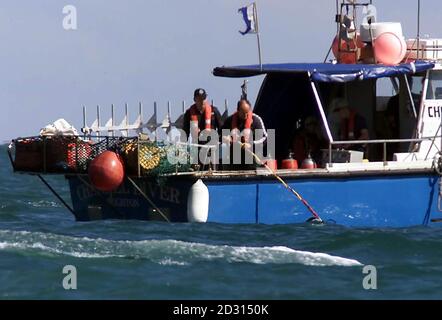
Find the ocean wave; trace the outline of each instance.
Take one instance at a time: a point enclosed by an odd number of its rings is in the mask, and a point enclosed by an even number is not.
[[[119,258],[146,259],[154,263],[167,266],[173,265],[183,266],[202,261],[225,261],[229,263],[274,264],[299,264],[311,266],[361,266],[360,261],[322,253],[295,250],[284,246],[276,246],[262,247],[219,245],[182,241],[170,239],[162,240],[143,240],[137,241],[109,240],[100,238],[94,239],[83,237],[82,238],[37,232],[0,230],[0,250],[19,251],[31,251],[38,254],[47,255],[64,255],[79,258]]]

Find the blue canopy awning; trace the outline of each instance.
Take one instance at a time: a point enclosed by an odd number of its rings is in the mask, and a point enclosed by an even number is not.
[[[434,67],[434,63],[423,61],[416,61],[414,62],[401,64],[394,66],[367,64],[343,64],[321,63],[298,63],[276,64],[264,64],[262,68],[258,65],[239,66],[227,67],[218,67],[213,70],[214,76],[227,77],[248,77],[266,74],[282,73],[301,74],[308,74],[313,81],[320,82],[347,82],[359,80],[375,79],[385,77],[393,77],[405,74],[412,74],[425,71]]]

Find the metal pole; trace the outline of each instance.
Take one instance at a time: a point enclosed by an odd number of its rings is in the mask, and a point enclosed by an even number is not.
[[[86,128],[86,108],[83,104],[83,128]],[[86,132],[84,129],[84,139],[86,139]]]
[[[141,175],[140,158],[140,150],[141,144],[140,146],[140,141],[141,140],[137,139],[137,169],[138,177],[142,176]]]
[[[167,118],[168,121],[167,125],[168,125],[165,131],[166,135],[166,138],[168,141],[171,140],[169,134],[172,127],[171,112],[171,103],[172,102],[168,101],[168,105]]]
[[[97,105],[97,134],[99,138],[100,136],[100,107],[101,106]]]
[[[329,165],[332,167],[333,166],[332,161],[333,161],[332,154],[332,144],[330,141],[329,146]]]
[[[143,131],[143,107],[142,102],[139,102],[139,120],[138,129],[138,133],[142,133]]]
[[[339,14],[340,16],[339,4],[339,0],[336,0],[336,20],[335,18],[337,25],[337,34],[339,34],[340,28],[340,23],[337,18],[338,16]],[[332,48],[331,46],[330,48]]]
[[[111,202],[107,199],[105,197],[102,193],[101,191],[97,190],[94,186],[84,179],[81,175],[77,175],[77,176],[82,183],[86,186],[92,190],[94,190],[98,192],[96,194],[101,198],[102,202],[108,204],[111,209],[111,210],[119,216],[122,216],[125,220],[126,218],[126,217],[125,213],[120,212],[115,206],[113,206]],[[110,137],[106,137],[107,140]],[[112,192],[110,196],[112,197]]]
[[[392,85],[395,92],[395,94],[399,94],[399,86],[395,79],[396,78],[390,77],[390,81]]]
[[[418,0],[418,11],[417,28],[417,60],[419,60],[420,56],[420,0]]]
[[[38,177],[48,188],[57,198],[57,199],[61,201],[64,206],[75,216],[75,212],[74,211],[66,202],[50,185],[41,175],[37,175]]]
[[[412,109],[415,119],[417,119],[417,113],[414,101],[412,94],[410,85],[408,80],[407,75],[404,75],[405,82],[407,87],[408,94],[412,108]]]
[[[166,134],[168,131],[171,127],[171,103],[172,102],[168,101],[167,111],[168,127],[166,129]]]
[[[429,78],[430,74],[427,70],[423,86],[421,101],[419,115],[418,123],[416,129],[416,138],[420,137],[422,133],[423,125],[423,118],[424,113],[423,112],[425,107],[425,103],[428,89],[429,82]]]
[[[326,63],[329,56],[332,50],[333,45],[334,44],[330,45],[330,47],[323,62]]]
[[[315,83],[312,81],[311,80],[311,85],[315,98],[316,98],[317,106],[320,112],[322,118],[323,124],[326,130],[326,132],[330,142],[332,142],[334,141],[329,127],[325,113],[319,96]],[[311,76],[309,73],[309,77]]]
[[[47,143],[47,137],[43,137],[43,172],[46,173],[47,169],[47,146],[46,141]]]
[[[254,2],[253,5],[254,14],[255,22],[255,29],[257,36],[257,43],[258,47],[259,61],[260,69],[262,72],[262,58],[260,41],[259,26],[258,22],[258,18],[256,2]]]
[[[133,186],[149,203],[152,207],[154,209],[161,215],[166,222],[170,222],[170,220],[168,218],[156,205],[141,189],[135,182],[135,181],[128,176],[127,178],[129,181]]]
[[[125,103],[125,110],[126,124],[126,128],[129,124],[128,111],[128,103]],[[127,128],[126,133],[126,137],[129,137],[129,131]]]
[[[155,122],[153,130],[154,140],[156,143],[157,139],[157,131],[156,133],[157,129],[157,103],[155,100],[154,105],[154,116],[155,116],[154,118]]]
[[[111,123],[112,127],[114,127],[115,123],[114,122],[114,104],[111,104],[111,120],[112,118]],[[115,132],[113,128],[112,130],[112,136],[114,137]]]

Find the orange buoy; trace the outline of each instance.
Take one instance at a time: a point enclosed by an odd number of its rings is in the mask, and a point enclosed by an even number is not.
[[[376,59],[379,63],[389,65],[394,65],[398,64],[405,58],[406,54],[407,46],[404,38],[390,32],[385,32],[380,35],[375,39],[374,44],[374,51]]]
[[[284,169],[294,170],[298,169],[298,165],[297,160],[293,159],[283,159],[281,163],[281,168]]]
[[[294,170],[298,169],[298,163],[296,159],[294,159],[294,155],[292,151],[290,151],[288,156],[287,158],[282,160],[281,164],[281,168],[284,169]]]
[[[265,163],[268,167],[274,171],[276,171],[278,169],[277,166],[277,160],[272,159],[268,159],[270,160],[265,161]]]
[[[316,163],[311,157],[309,154],[307,158],[303,160],[301,167],[301,169],[315,169],[317,168],[317,164]]]
[[[124,177],[124,168],[122,162],[120,158],[115,152],[109,151],[105,151],[98,156],[90,163],[88,171],[89,178],[93,186],[94,186],[99,190],[105,192],[110,192],[116,190],[120,186],[123,181]]]
[[[339,49],[339,37],[335,35],[332,45],[332,51],[339,64],[340,63],[347,64],[353,64],[357,63],[358,55],[357,49],[362,49],[365,45],[361,40],[358,34],[355,42],[351,41],[348,43],[341,39],[341,52]],[[348,52],[350,51],[356,51],[354,52]]]

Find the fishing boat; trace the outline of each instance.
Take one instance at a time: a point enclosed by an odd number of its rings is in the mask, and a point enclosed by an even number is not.
[[[355,227],[404,227],[420,225],[436,225],[442,221],[442,142],[441,137],[442,93],[442,39],[404,39],[400,23],[376,21],[373,4],[341,1],[336,12],[337,34],[330,49],[336,58],[319,63],[289,63],[215,67],[212,74],[218,77],[241,78],[265,76],[253,110],[262,118],[267,128],[274,129],[275,148],[273,157],[277,165],[272,168],[265,164],[254,170],[192,170],[184,165],[173,165],[154,176],[148,169],[152,164],[142,164],[161,147],[160,142],[145,138],[145,133],[153,128],[170,128],[173,124],[168,116],[165,122],[157,124],[156,119],[143,122],[141,106],[135,124],[129,124],[127,118],[119,125],[115,125],[113,116],[104,126],[100,125],[100,112],[92,125],[88,126],[85,117],[81,135],[53,135],[14,139],[9,146],[8,153],[15,172],[37,175],[79,222],[101,219],[131,219],[188,222],[289,224],[313,221]],[[328,146],[321,150],[322,158],[316,165],[300,168],[282,165],[287,159],[294,133],[308,117],[314,117],[320,121]],[[333,125],[334,103],[337,98],[343,98],[366,119],[369,139],[340,140]],[[396,92],[397,106],[394,119],[396,137],[388,133],[390,123],[386,119],[386,105],[389,98],[382,94],[382,86],[389,82]],[[69,184],[72,205],[58,194],[45,178],[47,174],[65,176]],[[343,145],[362,146],[370,151],[365,153],[354,149],[342,148]],[[357,15],[361,7],[366,14],[357,26]],[[94,176],[96,170],[105,172],[106,179]],[[108,159],[100,163],[93,161],[99,157]]]

